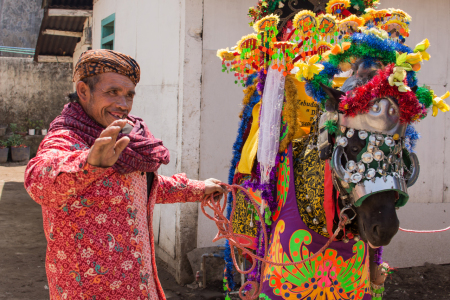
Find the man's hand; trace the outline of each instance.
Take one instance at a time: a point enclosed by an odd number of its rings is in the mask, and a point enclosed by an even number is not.
[[[204,181],[205,183],[205,195],[209,195],[213,193],[219,193],[221,194],[217,196],[221,196],[224,193],[226,193],[226,188],[219,185],[221,182],[222,181],[212,178],[211,178]]]
[[[115,164],[123,150],[125,149],[130,141],[129,137],[123,137],[118,141],[116,141],[119,133],[126,124],[126,120],[116,120],[103,131],[98,139],[97,138],[90,150],[87,160],[88,163],[93,166],[105,168],[113,166]]]

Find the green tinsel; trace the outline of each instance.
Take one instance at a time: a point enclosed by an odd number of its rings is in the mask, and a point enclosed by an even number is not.
[[[417,90],[416,95],[420,103],[424,104],[427,109],[432,105],[433,101],[433,96],[431,92],[424,86],[423,87],[419,87]]]
[[[372,293],[375,294],[384,294],[382,293],[386,290],[384,289],[386,288],[382,287],[379,289],[370,288],[372,289]],[[372,297],[372,300],[382,300],[382,297]]]
[[[337,125],[337,122],[333,120],[329,120],[327,121],[326,121],[324,125],[325,125],[326,130],[331,134],[337,133],[336,132],[338,128]]]
[[[356,9],[355,6],[359,7],[358,8],[357,11],[361,13],[364,13],[365,7],[366,9],[365,4],[363,0],[351,0],[351,6]]]
[[[279,6],[280,1],[281,2],[285,2],[287,0],[274,0],[270,1],[271,0],[267,1],[269,2],[268,12],[271,13],[275,11]]]
[[[337,67],[341,62],[348,61],[352,57],[362,58],[366,57],[377,58],[385,64],[396,63],[396,57],[395,52],[387,51],[382,51],[372,48],[367,45],[363,44],[352,44],[348,50],[343,53],[336,55],[329,55],[329,62],[333,65]]]

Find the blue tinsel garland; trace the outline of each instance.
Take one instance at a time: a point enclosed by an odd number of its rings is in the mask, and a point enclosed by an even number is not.
[[[240,160],[241,156],[241,150],[244,142],[243,137],[250,120],[254,106],[261,100],[261,96],[259,95],[258,91],[255,91],[251,98],[249,103],[245,107],[243,111],[243,115],[239,125],[238,134],[236,139],[233,145],[233,157],[231,161],[231,166],[229,172],[228,184],[232,185],[237,164]],[[227,280],[229,288],[232,290],[235,288],[235,283],[233,277],[233,262],[231,256],[231,249],[228,240],[226,240],[225,245],[225,276]],[[234,201],[230,192],[228,196],[227,209],[227,219],[230,219],[232,203]],[[254,74],[247,79],[246,86],[250,86],[257,75],[258,74]]]
[[[413,125],[408,125],[405,136],[406,136],[405,145],[408,151],[413,153],[414,151],[415,153],[415,148],[417,144],[417,141],[421,138],[420,133],[418,133]]]

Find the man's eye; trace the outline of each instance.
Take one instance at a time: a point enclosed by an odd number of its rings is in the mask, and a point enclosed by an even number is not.
[[[117,90],[112,90],[111,89],[110,94],[115,95],[117,95]]]

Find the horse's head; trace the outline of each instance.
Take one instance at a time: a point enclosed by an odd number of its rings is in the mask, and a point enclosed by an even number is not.
[[[328,95],[328,99],[325,105],[327,112],[322,115],[320,123],[319,147],[322,158],[331,158],[331,163],[334,184],[340,196],[341,202],[341,209],[349,208],[344,212],[352,218],[355,212],[361,238],[373,247],[388,245],[393,237],[397,233],[399,226],[396,209],[406,204],[409,198],[407,188],[416,182],[419,172],[419,165],[416,155],[405,150],[405,135],[407,124],[400,122],[400,112],[397,99],[390,97],[373,98],[370,102],[370,108],[367,112],[349,116],[342,113],[339,109],[341,100],[349,96],[354,88],[365,84],[372,79],[374,73],[373,66],[368,69],[358,65],[356,74],[346,82],[343,89],[348,89],[349,93],[323,86],[322,87]],[[337,125],[337,129],[332,136],[326,131],[326,122],[333,122]]]

